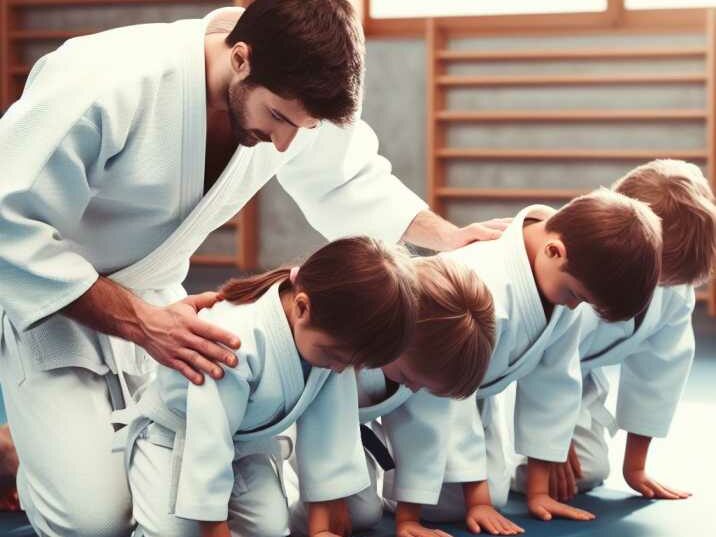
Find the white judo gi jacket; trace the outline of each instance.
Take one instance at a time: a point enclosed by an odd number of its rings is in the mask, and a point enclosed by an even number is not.
[[[679,286],[657,287],[641,323],[636,329],[634,319],[615,323],[607,323],[599,319],[591,308],[580,306],[581,326],[580,356],[583,375],[595,375],[597,390],[607,390],[606,380],[598,369],[608,365],[620,364],[620,375],[615,423],[603,407],[590,409],[591,413],[582,413],[580,419],[597,419],[613,433],[619,428],[636,434],[653,437],[666,437],[689,374],[695,353],[695,343],[691,319],[695,303],[695,294],[692,285]],[[583,403],[588,407],[599,399],[596,394],[584,392]],[[589,423],[579,423],[588,429]]]
[[[162,306],[186,296],[180,285],[187,273],[190,256],[210,232],[226,222],[274,175],[298,204],[311,225],[329,239],[362,233],[393,242],[399,240],[416,214],[427,206],[390,173],[390,164],[377,154],[378,138],[360,119],[347,129],[325,122],[315,129],[300,131],[288,150],[281,154],[270,144],[238,148],[224,172],[202,199],[206,135],[206,106],[204,52],[205,19],[127,27],[70,40],[35,63],[22,96],[0,120],[0,160],[3,164],[0,186],[0,324],[7,349],[32,356],[33,365],[43,371],[75,365],[103,374],[112,367],[108,341],[94,331],[56,313],[88,290],[100,275],[109,276],[152,303]]]
[[[413,393],[403,385],[388,396],[384,375],[380,369],[372,370],[361,370],[357,373],[358,400],[373,400],[359,408],[360,423],[376,425],[376,420],[380,419],[381,432],[395,464],[394,472],[390,479],[386,479],[383,494],[390,499],[415,503],[437,503],[446,459],[449,428],[450,400],[432,395],[424,390]],[[296,456],[301,500],[305,502],[324,501],[348,497],[371,485],[365,461],[365,454],[361,443],[353,444],[354,424],[337,413],[330,414],[316,405],[309,409],[297,422]]]
[[[495,241],[475,243],[451,252],[442,254],[467,266],[483,280],[493,296],[496,319],[496,341],[485,378],[476,394],[478,401],[498,394],[513,382],[517,382],[514,422],[516,452],[526,456],[554,462],[566,460],[572,433],[577,420],[581,397],[581,376],[578,353],[579,333],[579,316],[565,307],[555,306],[550,319],[546,318],[524,244],[523,223],[534,207],[528,207],[519,212],[501,238]],[[481,416],[474,398],[454,402],[449,452],[445,474],[445,482],[484,481],[488,476],[485,443],[485,428],[489,426],[490,414]]]
[[[135,415],[129,427],[127,454],[130,465],[134,442],[141,437],[173,449],[175,453],[172,483],[158,483],[153,485],[170,487],[172,505],[168,506],[178,516],[194,520],[218,521],[227,520],[229,499],[236,486],[241,487],[241,475],[236,475],[232,464],[235,460],[253,453],[270,453],[271,438],[289,427],[312,403],[316,403],[328,423],[334,414],[340,417],[341,423],[354,425],[343,431],[355,445],[359,443],[356,385],[354,375],[331,375],[328,369],[312,368],[305,381],[300,357],[294,343],[292,332],[285,315],[276,283],[255,303],[240,305],[223,302],[199,313],[201,318],[237,335],[242,335],[242,347],[235,352],[239,360],[237,368],[225,368],[225,376],[218,381],[209,377],[198,387],[174,370],[159,366],[156,378],[136,407],[130,408],[128,412]]]

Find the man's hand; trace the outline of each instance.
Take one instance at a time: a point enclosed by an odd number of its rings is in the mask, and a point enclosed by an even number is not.
[[[568,501],[574,498],[578,492],[578,487],[577,482],[583,476],[580,464],[573,441],[570,445],[567,462],[563,463],[553,463],[550,469],[549,488],[549,494],[553,498],[563,502]]]
[[[203,381],[203,372],[220,379],[224,372],[217,362],[233,367],[238,362],[231,349],[236,349],[241,345],[238,337],[197,318],[198,310],[212,306],[223,297],[213,292],[190,296],[179,302],[165,307],[153,306],[110,279],[100,276],[94,284],[81,296],[62,310],[63,314],[97,331],[122,338],[140,345],[159,363],[179,371],[193,383],[200,385]]]
[[[140,310],[139,317],[141,329],[141,335],[138,342],[157,362],[178,371],[195,384],[202,384],[204,372],[217,380],[224,375],[219,363],[234,367],[238,361],[231,349],[236,349],[241,345],[238,337],[216,326],[199,319],[197,313],[202,309],[213,306],[221,297],[216,293],[209,292],[191,296],[165,307],[146,306]]]
[[[449,534],[439,529],[430,529],[415,521],[404,521],[396,523],[396,537],[453,537]]]
[[[462,228],[457,227],[430,210],[425,210],[418,213],[407,229],[402,239],[414,245],[438,251],[452,250],[464,246],[473,242],[497,239],[511,222],[511,218],[492,219],[481,223],[474,223]]]
[[[491,505],[474,505],[468,509],[465,520],[469,530],[474,533],[480,533],[484,530],[493,535],[515,535],[523,533],[525,530],[512,522],[501,514]]]
[[[582,521],[588,521],[596,519],[595,515],[587,511],[569,506],[569,505],[556,501],[547,494],[538,494],[528,497],[527,501],[529,510],[532,515],[543,520],[547,521],[551,520],[554,516]]]
[[[462,228],[457,229],[453,236],[448,249],[455,249],[477,241],[486,241],[498,239],[511,222],[513,218],[501,218],[497,219],[492,219],[484,222],[471,224]]]
[[[624,470],[624,477],[628,485],[634,490],[638,492],[648,499],[665,499],[672,500],[685,499],[691,496],[691,493],[671,488],[663,485],[649,477],[644,470],[637,469],[635,470]]]

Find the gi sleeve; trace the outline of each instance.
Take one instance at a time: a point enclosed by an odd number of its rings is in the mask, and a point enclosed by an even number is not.
[[[314,400],[297,421],[296,456],[301,500],[308,502],[325,501],[348,497],[368,487],[371,483],[360,437],[357,388],[355,374],[351,367],[340,373],[331,373]]]
[[[534,370],[517,382],[515,421],[515,447],[517,452],[528,457],[553,462],[565,462],[579,413],[582,391],[582,379],[578,348],[580,335],[578,322],[570,322],[549,346]],[[564,311],[561,315],[566,315],[576,321],[576,314]]]
[[[395,474],[391,489],[386,491],[386,495],[397,501],[424,504],[437,504],[442,486],[448,451],[448,443],[451,418],[451,403],[449,399],[435,396],[424,390],[420,390],[407,399],[405,403],[390,413],[381,418],[386,437],[389,442],[395,464]]]
[[[444,479],[448,483],[460,483],[486,480],[488,476],[487,469],[487,458],[485,430],[475,397],[470,397],[463,400],[456,400],[451,402],[452,411],[451,426],[449,433],[449,452]]]
[[[695,343],[691,319],[695,301],[694,289],[689,289],[685,297],[675,293],[668,306],[668,316],[654,334],[640,345],[636,352],[622,363],[619,386],[617,406],[617,422],[619,427],[633,433],[653,437],[663,437],[667,434],[677,406],[682,394],[694,359]]]
[[[325,121],[313,135],[312,142],[282,167],[277,175],[280,184],[297,203],[310,224],[329,240],[355,235],[367,235],[393,243],[399,241],[417,214],[427,208],[426,204],[391,173],[391,164],[377,153],[378,141],[372,129],[363,120],[357,120],[354,124],[342,128]]]
[[[205,521],[224,521],[228,519],[228,504],[235,481],[233,467],[235,453],[233,436],[238,431],[246,412],[250,391],[248,380],[250,373],[245,356],[239,356],[239,365],[234,369],[225,368],[225,377],[217,381],[207,375],[203,384],[199,386],[189,383],[187,392],[185,445],[183,451],[175,511],[176,516],[187,519]]]
[[[64,59],[60,50],[41,58],[34,66],[22,96],[0,120],[0,160],[4,169],[0,186],[0,304],[16,327],[24,330],[77,299],[96,281],[98,275],[91,263],[74,249],[67,238],[77,228],[95,190],[92,180],[123,146],[137,105],[137,92],[127,91],[126,105],[117,116],[115,124],[109,125],[96,105],[97,82],[85,79],[92,70],[74,70]]]

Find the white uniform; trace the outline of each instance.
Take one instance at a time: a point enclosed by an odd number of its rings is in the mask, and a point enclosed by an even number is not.
[[[236,535],[277,536],[288,534],[287,507],[279,477],[270,464],[283,465],[273,435],[289,427],[314,401],[320,390],[323,396],[317,415],[329,421],[334,413],[347,428],[344,433],[353,444],[359,443],[356,381],[353,375],[331,375],[329,370],[312,368],[305,383],[301,361],[275,284],[256,303],[237,306],[224,301],[200,313],[201,318],[238,335],[243,333],[242,348],[236,352],[240,364],[235,368],[225,368],[225,378],[218,381],[208,378],[203,385],[197,387],[176,371],[160,367],[156,378],[136,406],[128,411],[133,417],[127,430],[127,460],[138,528],[135,534],[148,536],[199,535],[198,521],[228,521]]]
[[[636,327],[634,319],[617,323],[606,323],[600,320],[591,309],[582,308],[582,340],[580,344],[581,365],[584,378],[584,390],[579,420],[574,435],[574,442],[584,476],[577,484],[582,492],[600,484],[609,474],[608,452],[605,429],[613,435],[618,428],[640,435],[652,437],[666,436],[691,368],[695,350],[691,318],[695,302],[694,289],[687,285],[666,287],[658,287],[644,316]],[[609,385],[601,367],[620,363],[620,373],[616,419],[612,417],[605,406]]]
[[[361,423],[368,424],[387,450],[394,463],[395,468],[384,472],[372,454],[360,444],[346,449],[350,423],[335,424],[329,428],[337,434],[332,435],[324,428],[307,429],[305,419],[317,421],[310,410],[298,421],[296,457],[287,466],[287,490],[291,513],[291,531],[302,536],[307,533],[307,503],[346,498],[354,531],[368,530],[379,522],[383,512],[383,497],[391,506],[397,501],[416,503],[435,503],[438,499],[446,459],[449,428],[450,400],[434,396],[423,390],[413,393],[402,385],[393,394],[388,394],[385,378],[381,370],[361,370],[358,374],[358,398],[360,406],[359,414]],[[358,460],[369,466],[367,475]],[[382,479],[383,484],[381,493],[378,485]]]
[[[326,122],[316,129],[300,131],[288,150],[281,154],[270,144],[239,148],[210,192],[202,198],[206,131],[206,107],[204,57],[205,19],[135,26],[70,40],[35,64],[22,97],[0,120],[0,154],[4,178],[0,186],[0,327],[0,369],[9,418],[21,461],[19,480],[20,498],[36,531],[44,535],[126,535],[129,527],[130,500],[120,460],[107,449],[111,441],[109,396],[103,376],[115,367],[114,346],[121,347],[122,369],[142,375],[151,367],[130,347],[75,323],[57,313],[92,287],[99,274],[108,275],[149,301],[164,305],[181,298],[190,255],[209,233],[235,214],[274,174],[299,205],[311,224],[329,239],[361,233],[396,242],[425,204],[391,175],[389,163],[377,155],[377,138],[367,125],[359,121],[344,130]],[[93,497],[92,509],[87,508],[86,497]]]
[[[514,418],[514,438],[517,454],[549,461],[566,460],[571,435],[577,418],[581,393],[581,378],[578,355],[578,315],[566,308],[556,305],[549,320],[546,318],[524,244],[523,222],[534,208],[528,206],[518,214],[500,239],[492,242],[478,243],[444,254],[470,267],[486,284],[493,296],[496,316],[496,342],[485,379],[477,393],[477,406],[474,399],[454,402],[451,441],[443,488],[438,505],[425,507],[423,511],[425,519],[438,521],[459,520],[465,515],[461,483],[488,479],[493,503],[499,507],[506,502],[510,484],[512,452],[511,434],[500,393],[512,383],[517,382]]]

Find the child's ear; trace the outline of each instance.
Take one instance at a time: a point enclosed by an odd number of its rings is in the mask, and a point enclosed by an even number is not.
[[[561,240],[550,240],[545,246],[545,252],[548,257],[557,260],[559,259],[566,260],[566,248],[564,244]]]
[[[298,292],[294,297],[294,304],[296,315],[296,319],[306,323],[310,321],[310,300],[307,294],[303,292]]]

